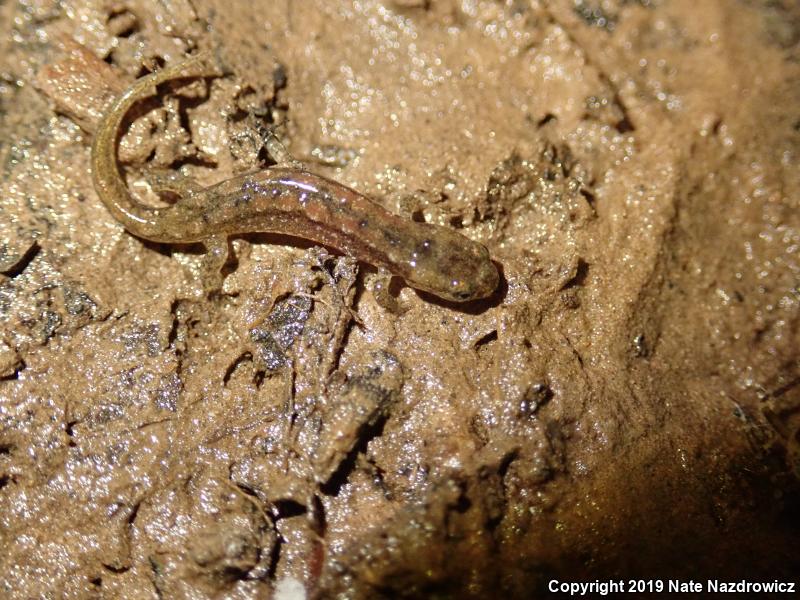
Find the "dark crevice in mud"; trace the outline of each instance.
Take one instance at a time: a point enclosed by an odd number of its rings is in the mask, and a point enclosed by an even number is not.
[[[329,376],[340,368],[341,362],[341,358],[347,346],[348,340],[355,324],[355,321],[352,317],[352,313],[346,313],[346,321],[340,334],[339,339],[333,349],[333,354],[332,358],[329,362],[327,369],[327,373]]]
[[[623,118],[615,124],[615,129],[621,134],[630,133],[635,131],[635,128],[631,120],[628,115],[627,110],[621,102],[618,102],[617,104],[623,114]]]
[[[149,58],[148,64],[142,64],[136,75],[137,79],[144,77],[153,73],[154,71],[162,69],[166,64],[166,62],[163,57],[159,56],[153,56]]]
[[[260,500],[260,499],[255,489],[248,485],[243,483],[231,481],[232,484],[236,486],[236,488],[246,495],[255,499]]]
[[[569,351],[572,355],[576,361],[579,367],[579,372],[582,377],[585,381],[587,377],[585,365],[584,361],[581,355],[577,350],[571,339],[565,334],[561,331],[561,336]]]
[[[776,389],[768,394],[768,397],[775,398],[779,398],[787,393],[797,386],[800,386],[800,376],[790,381],[784,385]]]
[[[68,447],[76,447],[76,443],[74,439],[75,434],[74,431],[74,427],[79,421],[68,421],[65,425],[65,431],[66,435],[70,438],[68,442]]]
[[[214,169],[218,166],[215,161],[207,157],[194,155],[192,156],[182,157],[170,163],[170,169],[179,170],[183,165],[188,165],[210,169]]]
[[[151,149],[147,156],[145,160],[145,164],[149,163],[154,161],[156,156],[156,149]]]
[[[291,499],[282,499],[274,502],[274,517],[276,521],[282,519],[306,514],[308,511],[307,507],[299,502]]]
[[[358,441],[348,453],[328,480],[320,486],[320,491],[327,496],[337,496],[343,486],[348,480],[350,475],[355,469],[358,456],[366,451],[369,442],[382,434],[388,415],[383,415],[372,424],[367,423],[362,426],[357,433]]]
[[[564,290],[583,286],[589,271],[589,265],[584,259],[578,259],[575,275],[563,285],[561,289]]]
[[[3,475],[1,476],[0,477],[0,490],[1,490],[7,486],[10,481],[12,481],[11,477],[7,475]]]
[[[479,339],[474,343],[474,347],[476,350],[484,346],[490,345],[493,342],[497,341],[498,337],[498,333],[497,330],[493,330],[486,334]]]
[[[285,542],[279,534],[275,540],[270,553],[270,559],[267,571],[267,577],[272,580],[274,580],[276,575],[277,569],[279,563],[282,547]]]
[[[250,352],[243,352],[230,364],[225,373],[223,377],[223,385],[227,385],[231,378],[233,374],[237,369],[238,367],[246,362],[252,362],[252,356]]]
[[[241,568],[237,566],[227,566],[222,569],[221,574],[222,579],[229,582],[240,581],[245,581],[251,579],[249,570]]]
[[[167,341],[168,347],[173,348],[178,337],[178,333],[180,324],[179,313],[181,304],[181,300],[175,300],[171,303],[170,310],[170,314],[172,318],[172,325],[168,334]]]
[[[253,114],[249,111],[237,107],[231,114],[227,116],[227,120],[231,123],[241,123],[252,118]],[[247,85],[242,88],[239,94],[243,96],[256,93],[252,86]],[[258,122],[253,125],[258,126]]]
[[[137,517],[140,507],[141,503],[137,502],[132,508],[131,513],[127,518],[127,522],[129,525],[133,525]]]
[[[130,567],[128,566],[115,567],[115,566],[104,563],[102,563],[103,568],[108,571],[115,574],[121,574],[126,572],[130,570]]]
[[[486,526],[489,531],[495,531],[505,517],[507,510],[506,486],[505,482],[510,466],[519,456],[519,449],[514,449],[506,454],[501,461],[497,469],[497,475],[500,481],[499,491],[500,499],[502,503],[502,509],[495,515],[487,517]]]
[[[259,546],[254,549],[256,554],[254,567],[246,571],[245,576],[241,578],[241,580],[250,581],[265,580],[268,576],[269,564],[264,565],[267,561],[267,557],[266,553],[268,550],[261,546]]]
[[[548,112],[548,113],[538,120],[536,124],[538,128],[541,128],[553,121],[554,121],[558,118],[553,114]]]
[[[311,511],[311,520],[312,526],[316,534],[320,536],[321,538],[325,536],[327,525],[327,521],[324,507],[318,495],[314,495],[312,500]]]
[[[141,31],[141,26],[138,19],[134,13],[124,8],[118,8],[111,11],[108,18],[107,26],[114,36],[120,38],[129,38]]]
[[[521,402],[518,413],[520,417],[531,417],[536,414],[539,409],[553,398],[554,394],[551,387],[547,383],[541,382],[537,382],[530,386],[526,391]]]
[[[288,70],[285,64],[278,62],[273,71],[273,90],[276,92],[286,88],[288,83]]]
[[[372,457],[368,457],[367,460],[368,464],[372,467],[373,471],[372,479],[374,484],[380,489],[384,497],[387,501],[391,501],[396,497],[385,481],[385,470],[378,465]]]
[[[458,497],[454,505],[452,505],[452,509],[461,514],[466,513],[472,506],[472,502],[467,496],[466,492],[462,490],[462,493]]]
[[[7,266],[0,262],[0,272],[13,279],[21,274],[41,251],[41,247],[34,241],[23,254],[14,260],[13,264]]]
[[[21,372],[25,370],[28,367],[24,361],[20,361],[16,368],[15,368],[14,372],[9,375],[4,376],[0,377],[0,381],[9,381],[18,380]]]
[[[122,30],[117,33],[117,37],[122,38],[128,38],[132,36],[139,31],[139,26],[135,23],[125,26]]]

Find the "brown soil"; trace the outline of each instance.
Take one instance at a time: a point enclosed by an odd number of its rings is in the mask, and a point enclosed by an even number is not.
[[[209,0],[15,0],[0,4],[0,160],[0,595],[4,598],[297,598],[329,598],[542,596],[549,582],[620,578],[790,579],[798,574],[800,435],[800,10],[794,0],[283,0],[265,3]],[[146,167],[181,167],[204,185],[267,164],[259,131],[274,126],[295,157],[404,215],[450,226],[487,245],[505,275],[496,297],[466,306],[448,304],[397,283],[398,313],[382,308],[370,288],[375,269],[305,242],[254,233],[235,240],[222,294],[205,296],[199,274],[203,248],[145,243],[124,231],[93,193],[88,146],[99,115],[120,89],[158,65],[180,60],[193,49],[217,49],[230,69],[228,76],[164,87],[134,113],[119,152],[133,190],[140,192]]]

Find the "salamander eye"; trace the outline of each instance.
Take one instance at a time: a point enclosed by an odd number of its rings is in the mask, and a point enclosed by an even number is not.
[[[455,297],[459,300],[461,301],[465,301],[469,299],[470,297],[470,293],[465,291],[461,291],[463,292],[459,292],[455,293]]]
[[[432,241],[428,239],[424,239],[418,246],[417,251],[420,254],[429,254],[431,250],[432,246]]]

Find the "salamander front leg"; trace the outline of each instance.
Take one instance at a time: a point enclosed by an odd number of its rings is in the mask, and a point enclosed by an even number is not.
[[[379,305],[392,314],[399,314],[402,312],[399,304],[396,298],[391,294],[390,287],[392,276],[391,272],[387,269],[379,266],[378,271],[373,280],[371,288],[372,294]]]
[[[224,278],[222,273],[222,269],[226,262],[228,257],[228,245],[227,236],[223,235],[218,235],[208,238],[203,242],[206,248],[201,267],[201,275],[204,292],[208,295],[218,292],[222,289]]]

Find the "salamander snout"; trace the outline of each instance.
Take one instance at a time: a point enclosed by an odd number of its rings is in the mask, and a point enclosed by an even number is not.
[[[500,279],[498,271],[485,246],[466,237],[449,228],[431,224],[414,223],[412,228],[406,231],[405,244],[391,259],[391,264],[397,268],[397,274],[402,276],[410,286],[426,291],[451,302],[466,302],[488,297],[497,289]]]
[[[430,253],[427,260],[419,260],[413,276],[413,284],[444,299],[455,302],[465,302],[484,298],[492,294],[499,286],[499,275],[486,247],[449,230],[439,230],[436,242],[431,242]]]
[[[464,302],[485,298],[493,293],[499,285],[499,274],[495,265],[490,259],[487,249],[478,243],[475,248],[465,249],[459,255],[459,260],[454,261],[454,268],[450,270],[451,277],[447,294],[440,293],[439,295],[453,301]]]

